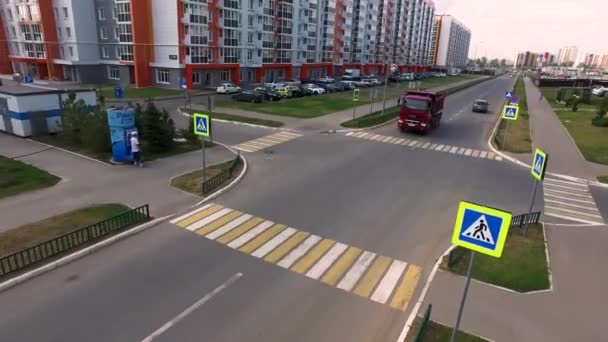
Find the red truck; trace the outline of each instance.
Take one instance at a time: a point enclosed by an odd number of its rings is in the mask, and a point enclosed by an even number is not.
[[[404,95],[401,101],[400,117],[398,121],[398,126],[402,131],[413,130],[424,133],[434,128],[439,127],[442,115],[444,105],[445,95],[426,91],[407,91]]]

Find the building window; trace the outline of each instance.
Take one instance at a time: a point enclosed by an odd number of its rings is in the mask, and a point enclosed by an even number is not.
[[[58,34],[58,38],[62,38],[62,32],[61,28],[58,28],[57,30]]]
[[[119,24],[115,27],[118,29],[118,38],[121,43],[128,43],[132,42],[132,31],[131,24]]]
[[[34,41],[42,41],[42,38],[41,29],[40,25],[32,25],[32,37]]]
[[[119,45],[117,49],[119,58],[122,61],[132,61],[134,60],[133,53],[133,46],[131,45]]]
[[[199,72],[195,72],[192,74],[192,78],[193,84],[201,84],[201,74]]]
[[[100,27],[100,38],[103,39],[107,39],[107,35],[106,28],[104,27]]]
[[[105,10],[104,8],[99,8],[98,11],[98,16],[99,20],[104,20],[106,19],[106,15]]]
[[[73,47],[71,46],[68,47],[70,57],[73,57],[74,54]]]
[[[131,21],[130,12],[130,4],[128,3],[117,3],[115,7],[116,11],[116,17],[118,22],[129,22]]]
[[[120,80],[120,71],[118,66],[108,66],[108,78],[114,80]]]
[[[119,30],[117,26],[115,26],[114,29],[114,39],[118,40],[119,36]]]
[[[9,18],[9,21],[12,21],[13,19],[13,15],[11,9],[9,9],[11,8],[7,9],[7,13]]]
[[[66,35],[68,39],[71,38],[71,29],[70,27],[66,27],[65,29],[66,31]]]
[[[11,26],[11,33],[13,38],[16,38],[16,31],[14,26]]]
[[[156,72],[157,79],[157,83],[169,84],[170,82],[170,73],[168,69],[157,69],[157,74]]]
[[[221,81],[228,81],[229,79],[229,75],[228,71],[221,71],[220,74]]]
[[[60,55],[62,59],[64,58],[65,54],[64,48],[62,45],[60,48]]]
[[[32,39],[31,30],[30,32],[30,27],[27,25],[21,25],[21,31],[23,35],[24,40],[29,41],[33,40]]]
[[[38,7],[37,5],[30,5],[29,8],[30,16],[32,21],[37,22],[41,21],[40,20],[40,17]]]
[[[102,57],[104,58],[108,58],[110,57],[109,54],[108,48],[104,46],[101,51],[102,51]]]
[[[69,17],[68,8],[66,7],[64,7],[62,8],[63,12],[64,19],[67,19]]]

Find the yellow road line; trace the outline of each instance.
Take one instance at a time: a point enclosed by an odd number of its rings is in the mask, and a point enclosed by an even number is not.
[[[496,155],[494,152],[489,152],[487,156],[488,159],[494,159]]]
[[[284,230],[287,226],[280,224],[275,224],[264,232],[242,246],[239,250],[244,253],[249,254],[257,249],[265,243],[277,235]]]
[[[331,286],[334,286],[359,255],[361,254],[362,250],[358,248],[354,247],[350,247],[335,263],[325,274],[321,279],[322,282]]]
[[[215,213],[223,208],[224,207],[218,204],[216,204],[204,210],[185,219],[177,223],[177,225],[183,228],[184,228],[195,222],[196,222],[206,217]]]
[[[393,296],[390,305],[392,307],[399,310],[404,311],[406,310],[417,284],[421,275],[421,268],[414,265],[410,265],[401,283]]]
[[[367,271],[366,275],[362,278],[357,286],[354,291],[354,293],[360,296],[364,297],[368,297],[379,281],[390,264],[392,259],[384,256],[379,256],[374,262]]]
[[[241,144],[242,145],[250,146],[251,147],[255,147],[259,149],[264,148],[269,146],[265,145],[264,145],[260,143],[255,141],[256,140],[252,140]]]
[[[206,225],[195,231],[198,234],[203,236],[208,234],[216,230],[231,221],[242,215],[242,212],[234,211]]]
[[[217,242],[222,244],[226,244],[248,231],[252,229],[259,224],[265,220],[258,217],[254,217],[228,232],[215,240]]]
[[[335,244],[335,240],[325,239],[320,242],[311,250],[304,256],[293,266],[292,266],[291,270],[300,273],[304,273],[319,259]]]
[[[276,248],[264,258],[264,260],[271,263],[275,263],[288,253],[301,242],[311,234],[304,232],[297,232],[293,236]]]

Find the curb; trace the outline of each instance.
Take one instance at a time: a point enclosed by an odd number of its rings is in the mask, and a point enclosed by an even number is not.
[[[27,138],[28,141],[42,145],[47,147],[51,149],[56,149],[76,156],[107,166],[112,166],[113,164],[101,161],[76,152],[71,151],[60,147],[48,144],[29,138]]]

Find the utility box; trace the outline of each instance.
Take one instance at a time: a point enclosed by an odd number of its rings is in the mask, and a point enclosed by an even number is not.
[[[112,147],[112,161],[118,163],[131,163],[133,159],[131,153],[130,139],[133,132],[137,132],[135,125],[135,111],[131,108],[109,108],[107,111]]]

